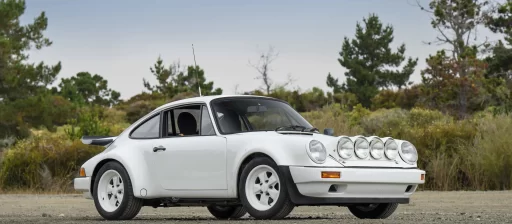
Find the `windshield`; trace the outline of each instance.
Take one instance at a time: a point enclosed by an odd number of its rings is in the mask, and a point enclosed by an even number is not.
[[[300,127],[298,130],[304,130],[314,128],[302,116],[289,105],[283,102],[277,100],[261,98],[241,98],[217,99],[212,102],[213,110],[217,120],[218,127],[223,134],[229,134],[242,132],[259,131],[273,131],[277,129],[282,130],[296,130],[295,127]]]

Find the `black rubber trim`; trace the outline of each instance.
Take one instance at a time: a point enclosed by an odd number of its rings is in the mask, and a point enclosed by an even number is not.
[[[312,197],[306,196],[301,194],[293,180],[288,166],[279,166],[279,169],[282,175],[284,176],[288,190],[290,198],[294,204],[299,205],[312,205],[316,206],[321,205],[329,205],[344,206],[357,204],[380,203],[390,203],[409,204],[410,198],[341,198],[330,198]]]

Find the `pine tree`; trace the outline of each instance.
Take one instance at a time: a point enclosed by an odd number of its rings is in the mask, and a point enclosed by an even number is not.
[[[403,68],[400,68],[401,64],[406,60],[404,55],[406,50],[404,44],[400,45],[395,53],[390,46],[394,39],[393,32],[393,27],[389,25],[384,26],[377,15],[371,13],[368,18],[363,18],[363,26],[358,22],[356,26],[356,31],[355,38],[351,40],[345,36],[340,54],[339,63],[348,70],[345,73],[346,81],[342,86],[342,90],[355,94],[362,105],[369,108],[371,105],[371,100],[378,92],[380,88],[387,88],[394,87],[401,88],[407,86],[410,75],[413,73],[418,59],[408,58]],[[339,86],[336,81],[332,76],[328,76],[328,85],[338,91]]]

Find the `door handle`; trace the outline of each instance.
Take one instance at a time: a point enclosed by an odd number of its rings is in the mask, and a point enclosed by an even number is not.
[[[158,146],[153,148],[153,152],[161,151],[165,151],[166,149],[166,148],[162,146]]]

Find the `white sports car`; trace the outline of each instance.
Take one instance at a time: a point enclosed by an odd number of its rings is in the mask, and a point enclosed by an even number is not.
[[[268,97],[250,96],[203,96],[168,103],[154,110],[133,124],[117,137],[99,136],[84,136],[81,141],[85,144],[105,146],[105,150],[87,161],[80,169],[80,176],[74,179],[74,189],[84,192],[86,198],[93,199],[97,210],[102,217],[111,220],[122,220],[135,218],[142,206],[162,207],[185,206],[206,206],[211,214],[220,219],[238,219],[247,213],[256,219],[279,219],[288,215],[296,206],[319,205],[346,206],[355,217],[374,219],[390,217],[399,204],[407,204],[418,185],[424,183],[425,171],[417,168],[417,151],[410,142],[389,138],[354,136],[332,136],[332,129],[326,129],[322,135],[286,102]]]

